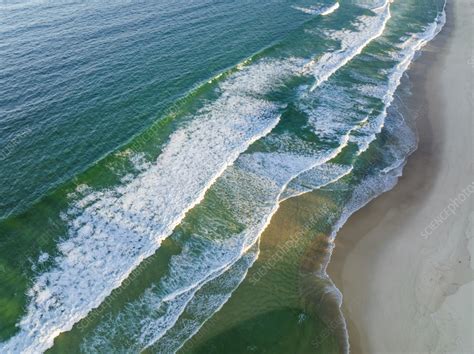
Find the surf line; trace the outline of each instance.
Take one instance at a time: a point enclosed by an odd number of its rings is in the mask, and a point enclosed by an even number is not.
[[[339,2],[336,2],[335,4],[324,10],[319,14],[322,16],[326,16],[334,12],[340,7]]]
[[[254,245],[259,243],[261,236],[270,224],[272,217],[278,210],[283,199],[281,198],[289,183],[300,174],[322,165],[339,155],[348,142],[348,138],[341,139],[341,144],[330,153],[322,159],[318,159],[301,170],[287,177],[285,182],[281,186],[279,191],[275,196],[273,208],[263,217],[262,223],[256,228],[256,232],[251,232],[247,234],[244,242],[244,246],[240,250],[232,259],[225,263],[220,265],[216,268],[212,269],[202,277],[188,286],[181,288],[166,296],[162,301],[169,301],[191,290],[195,293],[210,281],[214,279],[228,270],[248,252]],[[185,309],[192,298],[191,296],[184,304],[181,304],[183,307],[171,321],[164,330],[157,334],[143,349],[149,348],[165,334],[176,322],[179,316]],[[339,176],[328,181],[324,181],[319,185],[314,187],[313,190],[321,188],[343,177],[345,173]],[[256,260],[261,250],[257,247]],[[210,317],[200,325],[202,326],[209,319]],[[230,296],[223,300],[226,302]],[[243,281],[245,277],[241,279]]]
[[[312,71],[316,80],[310,90],[312,92],[319,86],[330,78],[337,71],[348,63],[355,57],[361,53],[365,47],[375,39],[382,35],[385,30],[387,22],[391,18],[390,5],[391,1],[388,0],[384,5],[371,11],[375,12],[382,19],[381,23],[376,32],[363,41],[357,46],[339,50],[332,53],[323,55],[318,61],[312,60],[307,64],[305,66],[304,71],[310,72]],[[332,63],[331,59],[335,56],[341,59],[336,61]],[[364,30],[371,31],[370,27]],[[354,34],[359,35],[359,32]]]
[[[325,16],[329,15],[335,11],[339,8],[339,2],[336,2],[336,3],[328,7],[320,7],[312,6],[308,8],[304,7],[296,6],[292,6],[294,9],[310,15]]]
[[[385,108],[382,115],[386,116],[388,109],[393,102],[393,95],[401,82],[401,78],[413,61],[415,56],[425,45],[436,37],[445,25],[446,21],[446,13],[445,9],[447,1],[445,1],[443,8],[432,23],[426,27],[424,32],[418,33],[411,36],[407,41],[402,44],[402,56],[399,63],[395,67],[390,77],[390,81],[387,93],[383,97]],[[331,245],[328,256],[325,263],[322,267],[320,275],[324,277],[330,281],[331,290],[336,292],[339,297],[339,309],[342,306],[343,296],[327,273],[327,268],[331,259],[335,240],[339,231],[347,221],[349,217],[359,210],[365,207],[368,203],[382,194],[392,189],[397,184],[398,179],[401,175],[407,157],[396,166],[388,171],[383,170],[379,176],[383,175],[392,174],[388,177],[393,180],[385,185],[381,191],[376,194],[368,196],[365,200],[356,203],[352,197],[339,219],[333,227],[330,236]],[[344,320],[343,327],[345,334],[344,343],[341,343],[345,346],[344,353],[350,353],[349,335],[345,321],[345,318],[341,311],[342,320]],[[363,183],[357,187],[363,186],[364,182]]]

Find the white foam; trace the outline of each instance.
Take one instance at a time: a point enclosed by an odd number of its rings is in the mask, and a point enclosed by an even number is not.
[[[380,133],[384,125],[388,110],[393,102],[395,92],[400,84],[403,75],[413,60],[417,51],[418,51],[438,34],[444,25],[446,20],[446,15],[444,9],[430,25],[423,32],[415,34],[411,36],[398,47],[402,50],[398,52],[393,52],[393,58],[399,62],[389,74],[387,84],[383,85],[379,84],[358,86],[360,93],[370,96],[382,99],[385,108],[373,120],[363,120],[349,132],[349,141],[358,144],[358,155],[367,150],[371,142],[376,139],[376,135]],[[335,120],[336,114],[332,111],[324,107],[320,107],[312,113],[311,123],[317,131],[329,136],[335,136],[337,132],[344,124]],[[330,106],[334,109],[340,107],[347,108],[347,102],[343,102],[346,95],[332,91],[333,99]],[[393,165],[386,168],[383,173],[388,173],[404,164],[404,159],[396,161]],[[292,182],[301,185],[306,183],[310,185],[311,181],[307,174],[299,177],[297,182]],[[312,190],[296,187],[296,188],[302,192],[296,195]],[[404,154],[405,156],[410,152],[405,150]],[[289,191],[286,193],[290,194],[293,192]]]
[[[324,7],[316,6],[306,7],[292,6],[294,9],[310,15],[317,15],[326,16],[336,11],[339,7],[339,2],[336,2],[336,3],[328,7]]]
[[[26,315],[19,324],[20,332],[0,346],[3,352],[32,352],[43,351],[52,346],[54,338],[60,333],[71,329],[73,325],[101,303],[110,292],[119,285],[143,259],[154,253],[161,243],[181,221],[187,211],[201,201],[206,191],[234,160],[253,142],[270,132],[279,120],[277,107],[261,97],[272,84],[276,84],[296,70],[293,61],[283,62],[262,62],[238,72],[220,86],[220,97],[202,108],[194,118],[185,123],[172,134],[157,161],[127,184],[111,190],[91,192],[74,204],[69,213],[69,236],[58,247],[61,253],[55,260],[56,266],[36,279],[28,294],[31,300]],[[143,166],[143,160],[136,167]]]
[[[256,260],[259,252],[258,246],[256,243],[247,253],[226,272],[221,276],[210,282],[197,292],[186,308],[186,317],[177,321],[171,330],[151,346],[152,352],[167,353],[175,353],[192,337],[196,334],[203,325],[211,318],[213,314],[220,310],[224,304],[228,301],[232,294],[245,277],[248,270]]]
[[[315,163],[316,167],[308,168],[306,157],[301,156],[297,158],[278,154],[252,154],[241,157],[237,162],[245,164],[245,170],[264,177],[268,180],[284,186],[279,195],[280,202],[291,195],[291,184],[305,184],[305,191],[313,190],[335,182],[352,171],[352,166],[337,165],[328,163],[322,165],[322,159]],[[400,82],[401,75],[408,67],[406,60],[412,61],[415,52],[421,48],[420,43],[433,38],[441,27],[437,24],[430,26],[422,35],[414,35],[420,40],[402,55],[400,64],[396,66],[389,78],[388,90],[383,97],[385,108],[370,125],[366,120],[359,123],[366,123],[352,129],[348,134],[357,129],[365,128],[370,131],[370,141],[375,140],[375,135],[381,131],[387,110],[393,100],[393,95]],[[399,161],[388,169],[384,169],[382,173],[391,177],[385,177],[385,181],[379,190],[371,189],[371,193],[366,192],[362,194],[375,196],[392,188],[401,174],[404,163]],[[355,202],[349,204],[339,223],[334,228],[333,238],[342,224],[346,221],[349,215],[366,203],[359,203],[355,201],[361,199],[356,192],[353,197]],[[368,141],[363,139],[359,153],[367,148]],[[293,179],[285,180],[285,174],[282,170],[294,175]],[[292,166],[286,166],[287,161],[293,160],[298,161]],[[295,175],[293,170],[295,166],[303,171]],[[367,180],[364,186],[371,185],[371,180]],[[347,141],[344,141],[336,154],[340,151]],[[325,156],[324,160],[328,160],[330,156]],[[441,15],[441,23],[443,20],[443,15]],[[360,191],[365,188],[362,185]]]
[[[296,70],[293,62],[264,63],[243,69],[220,86],[221,94],[217,100],[205,106],[194,119],[190,120],[173,133],[158,160],[128,183],[113,190],[87,193],[71,210],[70,237],[58,246],[62,254],[56,258],[56,266],[36,279],[30,292],[31,300],[27,314],[21,321],[19,334],[0,346],[3,352],[30,352],[43,351],[51,346],[55,337],[65,331],[103,301],[144,258],[154,253],[162,241],[183,218],[186,212],[202,200],[207,189],[219,179],[225,187],[222,193],[234,192],[236,198],[226,198],[246,229],[235,238],[209,240],[204,233],[203,239],[213,243],[204,243],[200,246],[202,261],[188,263],[177,257],[172,262],[169,276],[161,285],[162,295],[157,299],[153,293],[148,303],[162,310],[157,327],[155,321],[141,323],[139,342],[145,346],[151,345],[168,331],[200,288],[229,269],[255,244],[278,208],[279,201],[291,180],[332,159],[351,138],[345,133],[341,146],[331,151],[322,151],[320,155],[292,154],[286,152],[245,154],[232,164],[249,144],[270,132],[278,121],[277,107],[260,97],[268,89]],[[398,86],[402,75],[418,49],[440,30],[439,23],[403,47],[400,63],[392,76],[392,88]],[[341,60],[327,64],[330,71],[347,63],[347,56],[355,51],[349,48],[345,56],[335,55]],[[387,3],[373,21],[384,25],[390,14]],[[196,248],[184,249],[183,257],[196,252]],[[388,106],[393,99],[393,93],[383,97]],[[322,179],[322,185],[331,179]],[[248,192],[241,191],[244,186]]]
[[[201,327],[203,323],[229,299],[232,293],[244,278],[248,269],[258,257],[258,247],[255,245],[234,262],[205,278],[200,283],[186,291],[164,300],[157,287],[152,287],[137,301],[128,305],[126,309],[116,319],[109,317],[108,321],[94,331],[94,335],[83,342],[82,349],[86,352],[100,352],[110,350],[118,351],[117,340],[126,335],[129,339],[126,348],[119,348],[125,351],[133,350],[138,352],[153,345],[158,341],[161,346],[167,346],[166,353],[173,353],[182,346],[185,341]],[[186,310],[186,316],[183,321],[178,318]],[[120,321],[121,325],[116,326],[114,321]],[[196,274],[190,273],[194,280]]]
[[[341,146],[343,142],[348,143],[350,134],[354,128],[364,120],[366,116],[361,117],[361,114],[354,109],[355,106],[353,96],[352,88],[337,84],[329,84],[314,93],[310,93],[306,98],[310,102],[308,109],[305,105],[303,108],[308,117],[308,123],[314,133],[323,141],[334,141],[338,140]]]
[[[374,10],[380,8],[384,6],[387,0],[352,0],[352,2],[351,3],[357,6],[365,8]]]
[[[355,188],[349,201],[345,206],[343,211],[338,221],[333,227],[331,237],[334,240],[338,232],[352,214],[366,205],[377,196],[386,192],[393,188],[402,174],[403,169],[406,163],[406,158],[412,151],[412,147],[408,147],[402,136],[401,142],[398,147],[400,150],[399,154],[392,154],[395,158],[390,165],[384,168],[377,174],[367,177]],[[384,96],[385,108],[381,115],[386,114],[387,108],[393,101],[393,96],[397,87],[399,86],[402,75],[408,68],[415,55],[422,47],[436,36],[440,32],[446,21],[445,3],[442,12],[436,17],[435,21],[426,28],[423,32],[413,35],[400,46],[403,50],[397,57],[399,63],[392,72],[389,79],[388,90]],[[397,122],[391,121],[393,127],[389,125],[387,130],[398,137],[401,130]],[[327,262],[321,270],[322,274],[327,277]],[[348,333],[346,336],[346,347],[349,348]],[[405,124],[405,131],[409,129]]]
[[[393,102],[395,93],[399,85],[404,74],[413,60],[416,53],[425,45],[436,36],[445,24],[446,19],[444,10],[423,32],[413,35],[400,46],[401,52],[396,52],[393,56],[398,62],[395,68],[390,72],[388,82],[385,88],[385,94],[381,97],[385,107],[382,112],[370,124],[366,125],[359,130],[367,136],[363,139],[356,140],[359,145],[360,153],[366,150],[371,142],[375,140],[376,134],[380,133],[384,125],[385,120],[387,116],[387,111]],[[376,96],[380,95],[380,92],[377,88],[372,91]]]
[[[357,18],[357,31],[343,30],[330,33],[330,37],[340,42],[340,49],[334,52],[326,53],[321,56],[317,61],[310,61],[304,68],[305,72],[313,74],[315,78],[315,82],[311,90],[315,89],[330,77],[340,68],[344,66],[356,56],[361,53],[364,48],[372,41],[381,35],[384,31],[387,23],[391,16],[390,11],[390,1],[386,1],[382,7],[373,10],[375,16],[361,16]]]
[[[336,3],[323,10],[320,14],[323,16],[326,16],[333,13],[334,12],[340,7],[339,2],[336,2]]]
[[[318,154],[300,154],[284,152],[254,153],[241,155],[234,164],[227,169],[213,187],[213,195],[217,196],[221,203],[220,209],[226,210],[226,217],[232,220],[237,220],[239,226],[235,226],[228,220],[220,221],[211,215],[205,215],[198,220],[198,224],[193,226],[193,236],[181,254],[172,258],[168,274],[157,286],[150,289],[136,302],[128,306],[120,316],[127,336],[133,338],[138,348],[148,347],[164,336],[175,324],[197,291],[206,284],[227,271],[251,248],[257,243],[261,234],[266,228],[271,218],[278,208],[282,193],[290,181],[302,172],[324,163],[338,154],[340,149],[336,148],[331,150],[323,150]],[[93,332],[97,334],[88,341],[96,346],[100,343],[110,343],[113,339],[104,339],[115,333],[111,331],[117,319],[112,318],[101,325],[99,329]],[[328,182],[326,178],[321,178],[320,185]],[[317,188],[318,181],[314,180],[313,188]],[[232,229],[244,229],[236,234]],[[136,322],[137,313],[141,321]]]
[[[288,182],[301,173],[321,164],[337,155],[347,143],[349,136],[345,133],[341,146],[321,158],[297,155],[291,156],[283,153],[273,154],[257,154],[245,155],[239,159],[239,166],[245,166],[245,171],[268,180],[268,186],[276,183],[278,194],[269,193],[274,195],[274,202],[270,203],[271,208],[260,214],[253,211],[254,215],[261,215],[259,220],[252,219],[251,223],[246,224],[248,228],[244,234],[243,244],[237,248],[235,243],[232,248],[233,259],[229,261],[229,254],[223,253],[217,253],[223,255],[217,267],[212,267],[208,258],[198,263],[213,271],[203,273],[195,270],[192,277],[188,271],[182,269],[178,264],[190,264],[186,262],[173,263],[171,267],[174,276],[170,276],[174,284],[179,284],[179,290],[171,287],[172,291],[167,293],[166,297],[161,298],[154,296],[153,302],[156,306],[156,301],[174,303],[168,307],[171,312],[160,317],[159,321],[147,326],[151,331],[149,335],[152,340],[147,337],[145,328],[140,328],[140,343],[147,346],[146,342],[152,342],[157,340],[172,326],[194,294],[204,283],[210,280],[213,276],[217,276],[237,261],[246,250],[254,244],[265,228],[274,212],[278,209],[278,201]],[[252,94],[257,94],[269,87],[264,79],[257,81],[258,85],[249,85],[240,81],[234,83],[230,79],[226,84]],[[338,177],[336,173],[331,179],[321,179],[322,184],[328,183]],[[231,167],[225,175],[232,173],[235,169]],[[184,273],[187,279],[182,279]],[[249,207],[243,203],[248,211]],[[141,206],[141,210],[147,206]],[[207,247],[211,250],[216,248]],[[318,187],[313,183],[313,187]],[[235,255],[235,250],[239,251]],[[250,197],[255,198],[254,194]]]
[[[152,166],[141,156],[133,156],[132,160],[137,170],[142,172],[135,179],[130,175],[122,179],[124,186],[108,191],[91,192],[76,203],[68,214],[74,217],[70,221],[70,234],[68,239],[59,245],[62,255],[56,258],[57,267],[39,277],[29,292],[31,299],[27,314],[20,324],[21,332],[5,344],[5,348],[22,348],[25,352],[34,347],[46,349],[52,345],[55,336],[72,328],[73,324],[102,302],[144,258],[150,255],[159,247],[160,243],[182,219],[185,213],[202,199],[205,192],[216,179],[249,144],[268,133],[278,122],[277,107],[257,97],[276,85],[281,79],[297,71],[301,72],[298,60],[291,59],[284,62],[263,62],[243,69],[220,85],[221,95],[219,99],[203,108],[193,120],[173,133],[157,161]]]
[[[255,153],[241,156],[237,162],[236,167],[254,176],[258,176],[268,180],[267,187],[271,185],[281,186],[275,205],[265,219],[267,224],[271,217],[276,211],[279,204],[279,200],[283,200],[285,191],[289,188],[289,184],[299,179],[312,183],[312,188],[315,189],[337,180],[348,173],[353,167],[322,164],[331,158],[331,154],[312,161],[313,167],[308,167],[311,163],[307,156],[288,156],[288,154]],[[387,169],[382,172],[385,176],[382,183],[378,180],[368,179],[362,183],[353,195],[352,200],[347,206],[339,222],[334,228],[333,237],[351,214],[364,205],[371,199],[377,195],[392,188],[401,174],[404,162],[392,166],[393,168]],[[435,24],[430,26],[423,34],[414,36],[417,40],[401,55],[400,62],[389,77],[388,91],[384,97],[385,109],[378,117],[384,116],[388,107],[393,102],[393,95],[400,82],[401,76],[408,66],[405,62],[413,60],[414,52],[420,49],[422,45],[435,36],[441,28],[444,21],[444,14],[442,14]],[[258,232],[246,234],[251,240],[248,244],[252,245],[258,240],[266,225],[258,229],[250,228]],[[236,203],[248,211],[248,206],[239,199]],[[320,171],[331,171],[325,176],[321,176]],[[380,131],[380,127],[376,125],[375,131]],[[258,199],[253,191],[252,194],[253,198]],[[247,185],[240,182],[236,185]]]
[[[343,165],[332,163],[326,163],[301,174],[292,180],[280,197],[280,202],[290,198],[295,197],[322,187],[332,184],[348,174],[350,174],[353,169],[353,165]]]

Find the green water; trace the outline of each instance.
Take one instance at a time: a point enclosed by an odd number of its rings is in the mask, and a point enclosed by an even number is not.
[[[0,296],[0,350],[8,352],[31,350],[58,352],[219,352],[298,353],[346,351],[347,338],[336,292],[323,270],[331,251],[334,227],[369,199],[394,186],[406,156],[415,148],[415,138],[393,100],[398,81],[418,44],[435,34],[443,4],[440,0],[396,2],[377,8],[373,2],[340,1],[340,8],[326,17],[316,14],[333,2],[297,3],[287,1],[249,2],[199,1],[104,3],[0,4],[2,14],[0,52],[5,59],[0,65],[1,149]],[[313,90],[315,78],[333,74]],[[320,300],[328,288],[333,296]],[[301,199],[284,199],[307,192]]]

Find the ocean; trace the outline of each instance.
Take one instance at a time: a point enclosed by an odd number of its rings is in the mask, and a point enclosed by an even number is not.
[[[183,0],[135,1],[6,1],[0,4],[0,352],[146,353],[323,353],[348,350],[344,319],[337,309],[342,297],[324,272],[337,231],[354,211],[396,184],[409,154],[416,149],[416,133],[399,96],[409,95],[409,87],[400,84],[420,49],[440,31],[445,21],[444,0],[251,1]],[[298,230],[284,227],[270,232],[281,205],[296,205],[301,198],[312,201],[299,214],[289,218]],[[324,293],[336,302],[335,311],[327,311]],[[312,263],[324,247],[318,267]]]

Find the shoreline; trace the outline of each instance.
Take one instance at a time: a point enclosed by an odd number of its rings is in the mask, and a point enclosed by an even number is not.
[[[472,67],[469,63],[470,48],[468,34],[473,32],[468,13],[473,9],[466,0],[446,4],[447,22],[441,33],[423,49],[422,54],[412,64],[408,72],[413,94],[406,100],[409,110],[415,112],[418,135],[418,149],[410,156],[397,185],[391,190],[379,196],[350,217],[335,239],[335,246],[327,272],[343,295],[342,309],[347,322],[352,353],[390,352],[466,351],[473,346],[467,333],[473,324],[472,300],[468,301],[473,292],[474,275],[471,262],[472,244],[472,226],[467,223],[474,220],[473,199],[465,195],[465,201],[456,206],[455,211],[438,225],[432,223],[462,191],[472,183],[472,126],[470,110],[472,106]],[[466,72],[471,75],[466,81]]]

